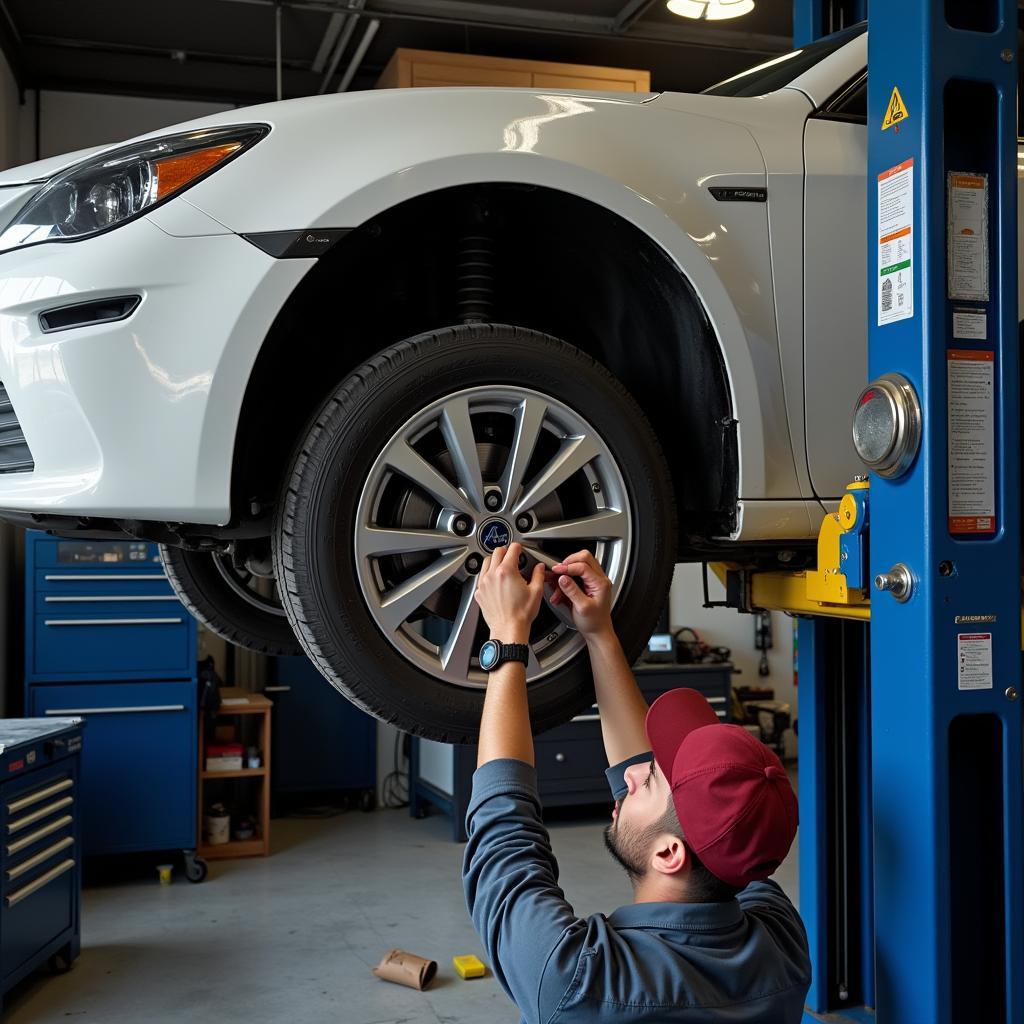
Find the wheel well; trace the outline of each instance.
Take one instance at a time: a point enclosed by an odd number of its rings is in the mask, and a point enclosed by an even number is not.
[[[491,184],[444,189],[400,204],[350,233],[306,275],[278,316],[262,348],[248,384],[237,434],[232,486],[233,509],[244,516],[254,507],[272,509],[296,441],[305,425],[337,383],[376,351],[403,338],[458,322],[473,305],[460,288],[460,262],[466,237],[483,237],[490,251],[485,318],[559,336],[595,357],[620,379],[649,416],[665,450],[676,484],[683,547],[731,530],[737,495],[736,437],[724,364],[709,321],[690,285],[667,255],[640,230],[612,212],[572,195],[542,188]]]

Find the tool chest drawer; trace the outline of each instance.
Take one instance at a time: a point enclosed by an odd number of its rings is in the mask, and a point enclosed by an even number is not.
[[[34,616],[29,674],[32,679],[88,679],[101,675],[111,678],[141,678],[159,676],[190,675],[194,670],[195,655],[190,641],[194,635],[194,623],[180,603],[164,608],[131,609],[131,614],[120,614],[110,606],[93,611],[63,609],[59,612]]]
[[[27,683],[121,679],[189,679],[195,674],[196,630],[194,621],[176,596],[164,572],[157,545],[145,541],[61,540],[33,530],[26,535],[26,671]]]
[[[0,721],[0,770],[7,779],[0,787],[0,972],[4,991],[57,952],[62,951],[68,963],[77,955],[79,943],[80,835],[80,783],[78,751],[81,747],[82,721],[55,717],[49,721],[25,719]]]
[[[29,688],[30,715],[46,718],[75,716],[85,720],[90,741],[82,757],[81,776],[82,848],[86,855],[156,849],[188,848],[194,845],[196,820],[197,731],[196,682],[149,682],[81,683],[69,685],[38,684]]]

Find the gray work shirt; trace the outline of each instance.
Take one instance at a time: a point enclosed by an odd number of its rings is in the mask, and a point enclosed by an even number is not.
[[[796,909],[774,881],[754,882],[726,903],[641,903],[621,907],[608,916],[577,917],[557,884],[558,869],[541,816],[535,769],[519,760],[496,760],[476,770],[467,820],[469,839],[465,852],[463,878],[468,908],[497,979],[521,1012],[521,1024],[684,1022],[688,1024],[799,1024],[811,975],[806,935]],[[626,791],[622,773],[629,764],[651,759],[649,752],[609,769],[608,776],[616,800]]]

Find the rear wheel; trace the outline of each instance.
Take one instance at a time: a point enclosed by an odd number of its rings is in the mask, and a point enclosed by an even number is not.
[[[293,631],[281,602],[268,560],[265,567],[237,565],[229,553],[186,550],[161,544],[161,555],[167,576],[179,598],[193,616],[215,634],[235,645],[269,655],[296,655],[302,653],[302,648]]]
[[[579,548],[591,548],[614,584],[616,626],[629,656],[639,653],[666,601],[673,568],[675,513],[668,472],[655,436],[635,402],[602,366],[564,341],[518,328],[491,325],[460,327],[412,338],[381,353],[342,382],[317,415],[295,456],[275,530],[275,570],[296,635],[325,676],[359,706],[409,732],[454,743],[476,739],[486,680],[476,656],[487,629],[473,597],[480,563],[493,547],[516,540],[524,545],[527,572],[537,561],[552,565]],[[528,679],[532,721],[537,732],[563,722],[593,700],[585,646],[564,609],[544,603],[532,630]]]

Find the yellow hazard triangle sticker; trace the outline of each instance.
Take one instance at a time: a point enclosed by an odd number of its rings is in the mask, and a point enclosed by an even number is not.
[[[883,131],[905,120],[909,115],[906,106],[900,93],[897,87],[894,87],[892,93],[881,128]]]

